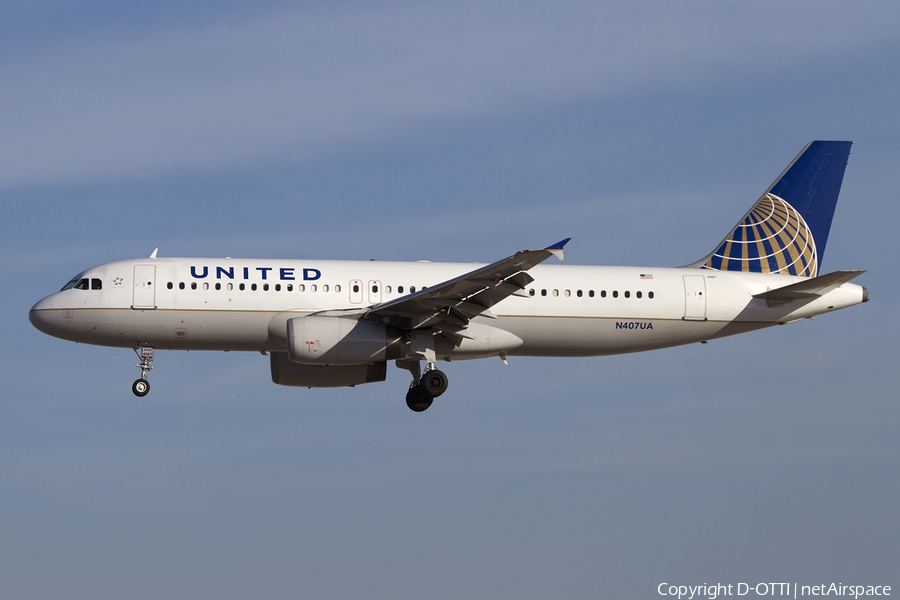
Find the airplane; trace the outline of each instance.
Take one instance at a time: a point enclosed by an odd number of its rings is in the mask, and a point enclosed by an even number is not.
[[[268,355],[274,384],[312,388],[350,386],[385,381],[389,360],[413,376],[405,399],[410,410],[422,412],[448,389],[448,379],[436,362],[510,356],[565,357],[614,355],[696,343],[801,320],[868,301],[867,288],[849,282],[864,271],[819,272],[851,146],[849,141],[813,141],[806,146],[713,251],[699,261],[679,268],[540,264],[553,255],[562,261],[566,239],[541,249],[524,250],[486,266],[460,263],[157,257],[157,249],[148,258],[111,262],[80,272],[59,291],[37,302],[28,313],[31,323],[43,333],[74,342],[134,349],[142,375],[131,386],[136,397],[147,395],[154,350],[257,351]]]

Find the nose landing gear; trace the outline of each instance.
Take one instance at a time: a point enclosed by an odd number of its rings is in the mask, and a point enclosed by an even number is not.
[[[152,369],[152,363],[154,351],[152,347],[142,347],[133,349],[141,361],[137,366],[141,369],[141,377],[133,383],[132,388],[133,393],[139,397],[144,397],[149,393],[150,385],[147,379],[149,373]]]

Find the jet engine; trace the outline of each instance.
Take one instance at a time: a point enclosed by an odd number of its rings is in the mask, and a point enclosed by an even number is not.
[[[352,386],[368,383],[386,381],[387,362],[379,362],[372,364],[348,365],[337,366],[329,365],[312,365],[300,364],[290,361],[287,352],[272,352],[270,356],[270,362],[272,381],[277,384],[287,386],[310,387],[339,387]]]
[[[289,360],[296,363],[311,365],[365,365],[404,357],[405,334],[377,323],[345,318],[312,315],[289,319],[287,323],[287,343]]]

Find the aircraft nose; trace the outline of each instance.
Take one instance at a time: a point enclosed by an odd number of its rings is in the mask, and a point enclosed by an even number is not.
[[[29,320],[34,327],[43,332],[48,333],[50,332],[52,320],[50,310],[51,304],[46,297],[35,304],[29,311]]]

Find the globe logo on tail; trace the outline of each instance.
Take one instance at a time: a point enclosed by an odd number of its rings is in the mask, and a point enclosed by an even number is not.
[[[768,273],[816,277],[818,268],[815,242],[810,228],[798,212],[787,202],[774,194],[766,193],[754,206],[742,221],[737,225],[702,267],[718,270]]]

